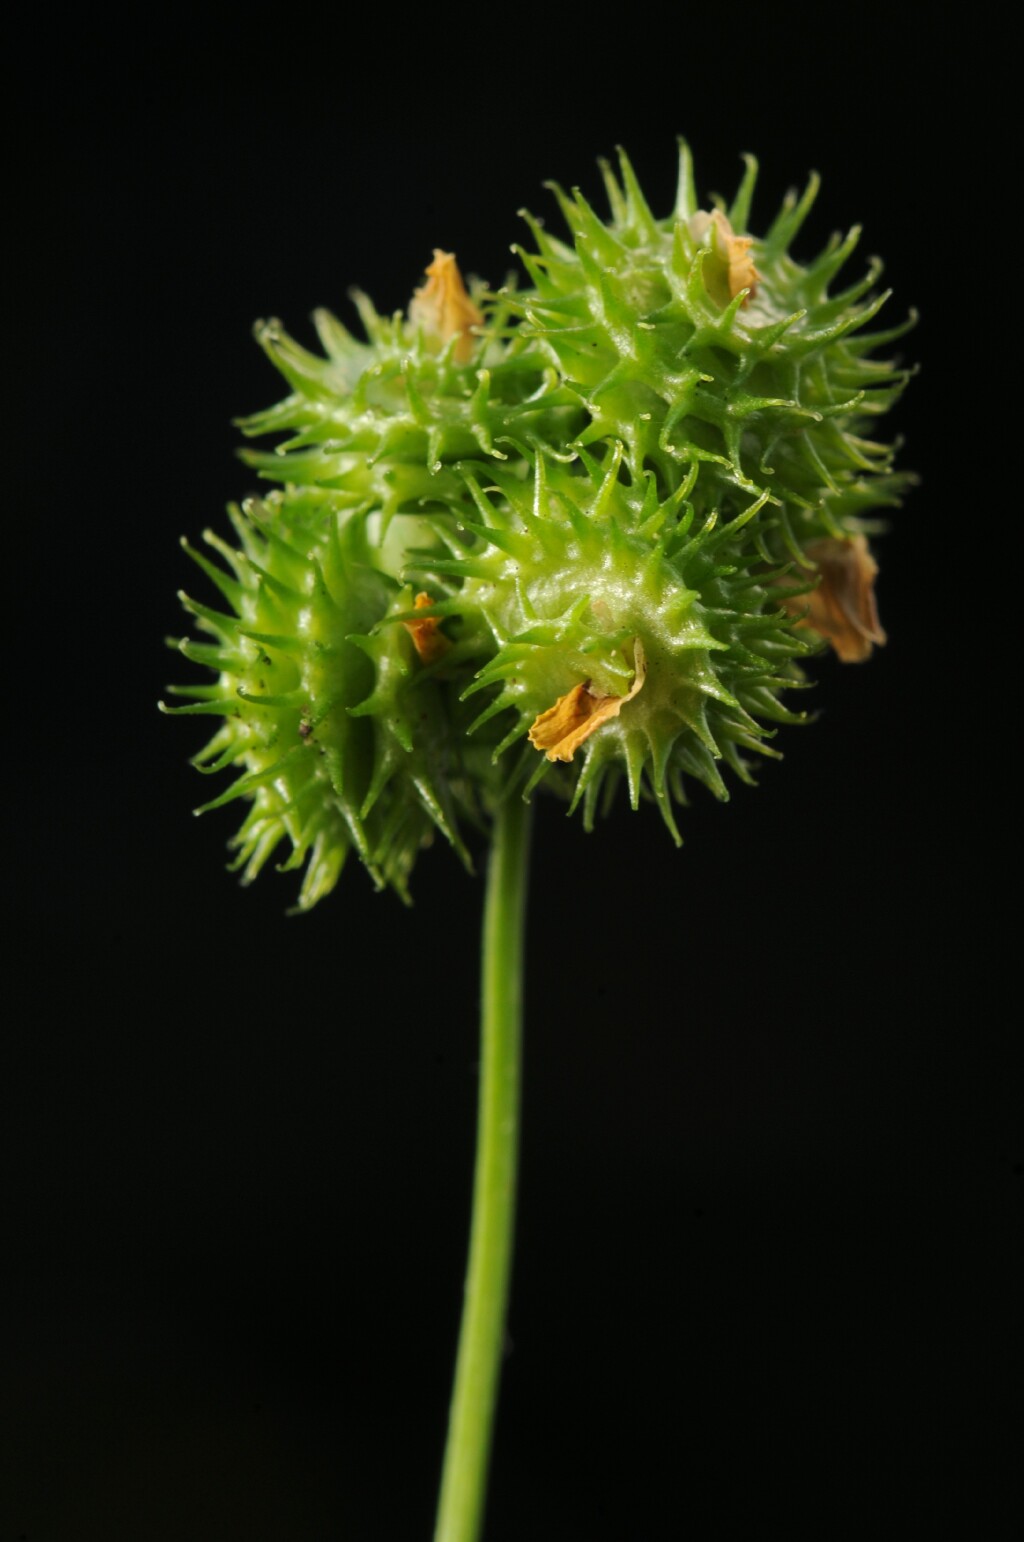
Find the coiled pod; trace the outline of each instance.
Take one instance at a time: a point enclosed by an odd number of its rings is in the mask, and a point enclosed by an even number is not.
[[[191,552],[228,608],[184,601],[206,640],[178,644],[187,657],[214,670],[217,683],[180,687],[181,711],[221,720],[195,762],[204,773],[235,768],[237,779],[205,808],[240,797],[250,805],[236,842],[236,866],[250,879],[283,847],[285,868],[305,867],[298,908],[307,909],[332,888],[351,849],[377,881],[405,895],[417,852],[438,830],[468,862],[464,832],[485,825],[497,799],[546,785],[582,807],[588,827],[624,780],[632,807],[651,797],[678,842],[676,811],[692,778],[726,798],[724,768],[749,781],[751,755],[772,755],[776,725],[802,718],[781,697],[806,683],[800,662],[828,639],[844,659],[864,659],[883,637],[873,600],[869,516],[898,502],[909,480],[871,428],[906,384],[907,372],[876,354],[902,332],[867,330],[887,296],[873,293],[879,265],[836,294],[831,287],[856,246],[857,230],[802,267],[789,252],[817,191],[789,197],[763,238],[748,232],[757,165],[751,158],[732,204],[699,207],[688,149],[681,145],[678,200],[668,218],[653,216],[624,154],[617,174],[603,164],[610,218],[556,189],[571,239],[556,239],[527,215],[533,246],[518,248],[530,287],[467,292],[452,256],[438,251],[406,314],[384,319],[359,295],[364,342],[323,311],[315,316],[324,356],[299,348],[276,322],[257,327],[259,340],[291,388],[280,405],[242,423],[248,436],[286,435],[274,449],[246,451],[245,459],[274,489],[231,513],[236,545],[205,537],[221,561]]]

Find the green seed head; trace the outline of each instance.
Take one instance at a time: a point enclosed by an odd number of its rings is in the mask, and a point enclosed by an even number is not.
[[[504,797],[546,785],[582,807],[588,827],[624,779],[632,806],[652,797],[677,841],[676,812],[691,777],[726,798],[725,767],[749,782],[751,755],[770,755],[776,724],[801,719],[780,697],[806,683],[799,662],[830,640],[843,659],[864,659],[883,637],[874,608],[867,518],[897,501],[908,482],[871,426],[900,393],[908,374],[875,354],[909,326],[868,328],[887,296],[873,294],[878,265],[840,292],[830,292],[856,243],[856,230],[802,267],[789,253],[817,188],[789,198],[763,238],[747,230],[757,167],[751,158],[731,206],[700,207],[683,145],[676,207],[666,219],[653,216],[623,155],[618,174],[603,166],[611,218],[555,189],[571,239],[555,239],[527,215],[533,245],[519,250],[531,287],[466,293],[453,258],[439,251],[407,313],[386,320],[357,295],[366,341],[359,341],[325,311],[316,315],[323,357],[300,348],[277,323],[259,324],[256,336],[291,388],[280,405],[241,424],[247,436],[285,435],[275,448],[244,453],[273,490],[231,512],[236,544],[205,535],[218,561],[188,550],[221,596],[218,607],[183,599],[205,640],[177,644],[186,656],[215,671],[216,682],[177,688],[185,704],[167,710],[215,717],[216,733],[195,760],[201,772],[235,771],[234,781],[203,807],[246,801],[235,864],[251,880],[274,853],[303,872],[298,908],[306,910],[333,887],[349,850],[404,897],[416,855],[438,830],[468,862],[462,837]]]

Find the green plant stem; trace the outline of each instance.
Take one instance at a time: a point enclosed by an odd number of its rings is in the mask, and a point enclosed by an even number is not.
[[[470,1243],[463,1312],[434,1542],[477,1542],[484,1515],[488,1466],[503,1351],[512,1256],[520,1110],[523,948],[528,864],[530,810],[515,793],[506,799],[497,813],[488,870],[482,941],[481,1052],[477,1144]]]

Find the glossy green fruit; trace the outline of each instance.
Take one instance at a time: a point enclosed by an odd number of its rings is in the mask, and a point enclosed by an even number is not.
[[[225,566],[192,553],[224,598],[222,610],[184,601],[208,640],[179,647],[216,673],[217,683],[179,688],[188,704],[171,709],[220,719],[198,767],[241,773],[207,808],[240,797],[249,803],[235,863],[249,879],[284,846],[288,867],[306,867],[298,905],[306,909],[331,889],[351,848],[377,880],[403,893],[418,850],[439,830],[465,858],[464,828],[485,825],[496,800],[542,782],[583,806],[588,825],[624,779],[633,807],[650,795],[678,840],[675,810],[691,777],[725,798],[724,766],[749,781],[749,755],[775,754],[767,742],[780,722],[797,720],[780,693],[805,683],[799,661],[828,637],[845,659],[865,658],[882,635],[874,609],[865,517],[897,502],[908,481],[871,431],[908,376],[874,352],[905,330],[865,331],[886,297],[871,295],[878,264],[842,292],[829,291],[856,244],[856,231],[802,267],[789,253],[816,191],[789,198],[763,238],[747,231],[757,166],[752,160],[730,207],[699,208],[687,148],[681,147],[678,203],[668,218],[654,218],[623,155],[618,176],[603,166],[611,217],[603,222],[580,195],[557,194],[572,239],[555,239],[530,219],[533,247],[519,251],[532,287],[467,295],[453,258],[439,252],[407,315],[385,320],[358,296],[366,341],[357,340],[324,311],[315,317],[325,355],[304,351],[275,322],[258,327],[257,336],[291,388],[284,402],[242,424],[247,435],[285,434],[275,450],[246,452],[246,459],[275,489],[232,513],[237,545],[206,536]]]

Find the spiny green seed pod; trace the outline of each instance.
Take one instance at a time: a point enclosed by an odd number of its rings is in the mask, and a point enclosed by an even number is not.
[[[603,163],[611,219],[602,222],[582,196],[556,192],[573,241],[556,240],[527,215],[536,249],[519,251],[533,287],[467,294],[453,258],[439,251],[406,315],[384,320],[358,295],[367,342],[358,341],[325,311],[315,317],[326,357],[309,354],[271,322],[256,333],[292,390],[279,406],[242,423],[246,434],[287,433],[273,452],[246,451],[245,460],[278,487],[232,512],[237,548],[206,535],[227,568],[191,553],[226,601],[226,612],[184,600],[209,642],[180,642],[182,653],[217,672],[217,683],[177,689],[189,702],[171,710],[223,719],[195,763],[207,773],[234,766],[239,777],[205,809],[242,797],[251,804],[237,841],[237,865],[249,879],[287,842],[286,868],[306,867],[298,907],[308,908],[332,888],[353,847],[377,881],[403,893],[417,853],[438,829],[467,861],[462,829],[484,824],[497,799],[545,783],[583,808],[588,827],[624,777],[633,807],[650,795],[678,841],[674,810],[692,777],[726,798],[722,764],[749,781],[748,753],[767,754],[776,723],[800,720],[779,694],[806,683],[798,661],[830,640],[844,659],[864,659],[883,637],[874,607],[865,515],[897,501],[910,478],[892,470],[892,448],[868,436],[869,423],[899,395],[908,374],[873,353],[904,331],[864,332],[887,296],[871,296],[879,265],[835,296],[828,289],[856,245],[856,230],[803,268],[789,253],[817,189],[789,197],[763,239],[746,234],[757,169],[751,158],[732,205],[698,208],[688,150],[681,147],[677,206],[666,220],[653,217],[624,155],[618,177]]]

